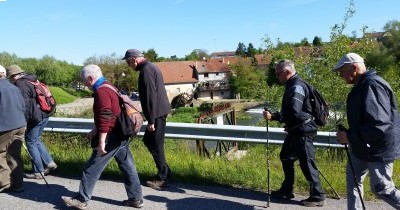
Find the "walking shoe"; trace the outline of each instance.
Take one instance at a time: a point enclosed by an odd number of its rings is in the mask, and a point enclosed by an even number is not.
[[[70,207],[82,210],[86,209],[87,205],[87,203],[86,202],[82,202],[77,199],[73,197],[62,196],[62,200],[63,200],[67,207]]]
[[[128,199],[129,200],[124,200],[122,203],[123,206],[133,207],[136,208],[140,208],[144,206],[144,204],[143,199],[138,200],[134,200]]]
[[[57,166],[55,162],[50,162],[46,167],[44,171],[44,175],[48,175],[49,174],[56,169],[57,169],[58,166]]]
[[[320,207],[324,206],[324,200],[319,199],[310,197],[306,199],[301,201],[304,206],[309,207]]]
[[[24,178],[31,179],[43,179],[43,178],[40,173],[24,173]]]
[[[168,187],[168,181],[166,180],[160,180],[154,179],[156,180],[150,180],[146,182],[146,185],[151,188],[158,190],[161,190]]]
[[[276,198],[283,199],[290,199],[288,200],[295,198],[295,194],[291,192],[292,193],[283,192],[282,190],[278,190],[276,191],[271,191],[271,196]]]

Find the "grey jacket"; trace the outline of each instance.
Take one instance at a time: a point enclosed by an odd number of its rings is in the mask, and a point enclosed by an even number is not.
[[[25,108],[25,104],[20,90],[14,85],[5,79],[0,79],[0,132],[3,132],[12,130],[26,126],[26,122],[24,114]]]
[[[358,158],[365,161],[373,162],[392,161],[400,157],[400,119],[396,99],[390,86],[387,82],[377,75],[375,71],[368,71],[362,75],[357,83],[353,87],[347,98],[347,114],[349,129],[347,133],[353,154]]]

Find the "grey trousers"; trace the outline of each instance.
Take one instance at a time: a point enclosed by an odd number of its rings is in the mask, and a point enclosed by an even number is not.
[[[396,209],[400,209],[400,191],[396,188],[394,183],[392,179],[393,169],[393,162],[366,162],[361,160],[357,158],[351,153],[350,154],[351,159],[355,173],[358,186],[363,196],[363,182],[367,174],[369,173],[370,179],[370,187],[372,192],[379,198],[383,200],[392,206]],[[348,197],[347,204],[349,210],[355,210],[362,209],[362,205],[353,176],[353,173],[348,162],[346,171],[347,187],[347,193]]]

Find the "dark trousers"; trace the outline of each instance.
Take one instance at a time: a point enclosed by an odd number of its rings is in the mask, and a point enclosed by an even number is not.
[[[285,140],[282,149],[280,153],[280,157],[284,173],[285,179],[282,184],[281,190],[288,193],[293,192],[294,178],[294,161],[299,160],[301,169],[306,179],[310,185],[310,197],[321,199],[325,199],[325,194],[323,190],[320,182],[319,173],[315,160],[315,149],[313,143],[313,137],[309,136],[305,137],[301,137],[293,136],[288,135]]]
[[[149,151],[152,155],[156,165],[158,171],[157,172],[157,179],[163,180],[167,180],[169,177],[171,173],[171,171],[169,167],[166,162],[164,147],[164,141],[166,125],[166,116],[161,116],[163,117],[156,118],[155,121],[155,131],[150,132],[146,129],[143,139],[145,145]]]

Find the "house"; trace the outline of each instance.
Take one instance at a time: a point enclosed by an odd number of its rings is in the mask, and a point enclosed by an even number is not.
[[[177,96],[182,93],[186,93],[190,95],[194,94],[198,81],[198,77],[196,69],[194,69],[194,61],[174,61],[172,62],[155,62],[154,64],[158,66],[162,73],[167,94],[168,98],[170,102]]]
[[[227,99],[232,98],[232,93],[230,89],[229,82],[230,75],[231,71],[230,70],[229,65],[219,60],[211,59],[207,61],[199,61],[195,62],[195,68],[198,73],[198,81],[196,93],[196,98],[205,100],[220,99]]]
[[[196,99],[205,100],[231,98],[232,94],[229,85],[230,70],[228,65],[219,61],[213,60],[206,60],[204,61],[184,61],[162,62],[155,62],[154,64],[158,66],[162,73],[169,101],[171,102],[175,97],[182,94],[186,94]]]

